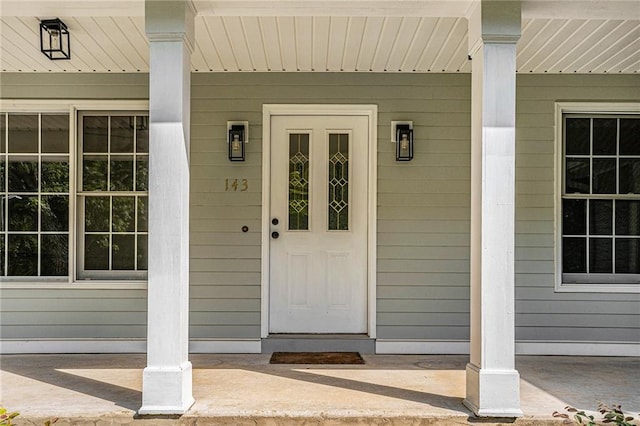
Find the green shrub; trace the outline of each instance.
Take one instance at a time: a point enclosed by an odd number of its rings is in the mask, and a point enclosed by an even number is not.
[[[579,410],[570,406],[566,406],[564,410],[568,413],[553,412],[553,416],[557,418],[561,418],[565,419],[565,424],[575,424],[589,426],[597,426],[601,424],[612,424],[618,426],[634,426],[633,423],[634,417],[624,413],[620,404],[613,404],[609,405],[599,402],[597,411],[601,414],[601,418],[596,419],[594,415],[587,414],[584,410]]]
[[[20,414],[17,412],[7,412],[6,408],[0,407],[0,426],[10,426],[15,424],[11,421]]]

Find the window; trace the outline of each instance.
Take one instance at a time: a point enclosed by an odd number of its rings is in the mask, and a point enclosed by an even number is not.
[[[583,291],[640,291],[640,115],[616,113],[566,113],[562,113],[562,184],[560,210],[560,241],[561,253],[558,260],[561,271],[561,286]]]
[[[0,114],[0,212],[0,270],[2,276],[27,277],[52,277],[69,276],[69,116],[53,114]]]
[[[3,106],[0,116],[0,275],[3,285],[44,285],[48,282],[75,283],[79,280],[101,280],[114,281],[146,279],[147,259],[148,159],[148,117],[146,112],[77,112],[73,105],[58,106],[46,102],[39,112],[35,103],[12,101],[15,111]],[[100,103],[108,106],[110,101]]]
[[[143,277],[147,267],[148,152],[148,117],[141,115],[90,114],[84,113],[79,116],[80,140],[78,201],[79,209],[79,278],[130,278]]]

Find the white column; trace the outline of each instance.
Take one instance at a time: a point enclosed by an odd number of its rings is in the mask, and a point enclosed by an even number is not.
[[[189,140],[190,106],[190,58],[192,49],[194,13],[190,2],[177,0],[145,0],[145,19],[146,31],[150,44],[149,100],[150,128],[148,276],[148,311],[147,366],[143,372],[143,399],[139,414],[181,414],[187,411],[195,401],[192,395],[192,366],[188,360],[189,294]]]
[[[470,360],[466,372],[467,387],[465,403],[477,416],[498,417],[521,417],[519,390],[519,375],[515,368],[514,268],[515,210],[515,82],[516,43],[520,36],[521,16],[519,1],[497,0],[479,0],[469,22],[469,45],[472,58],[472,80],[471,251],[471,334]]]

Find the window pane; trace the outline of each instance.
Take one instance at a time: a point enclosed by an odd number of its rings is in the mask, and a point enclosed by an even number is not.
[[[136,191],[148,191],[148,157],[144,156],[138,156],[136,159]]]
[[[54,157],[42,157],[41,168],[41,177],[42,181],[41,188],[41,192],[48,192],[65,193],[69,191],[69,167],[68,158],[65,156],[56,156]]]
[[[616,235],[640,235],[640,201],[622,200],[616,200]]]
[[[8,119],[9,132],[8,133],[8,152],[13,153],[38,153],[38,115],[25,115],[9,114]]]
[[[106,156],[84,156],[83,167],[83,191],[103,191],[107,190],[107,184],[108,162]]]
[[[9,235],[8,237],[8,254],[7,271],[9,276],[38,276],[38,235]]]
[[[85,232],[109,232],[110,201],[109,197],[87,197],[85,200]]]
[[[589,224],[590,222],[589,231],[591,235],[613,235],[613,200],[589,200]]]
[[[615,155],[616,153],[617,119],[603,119],[597,118],[593,120],[593,155]]]
[[[112,249],[112,254],[113,270],[135,270],[135,235],[112,235],[113,242]]]
[[[144,197],[140,196],[142,197],[138,197],[138,210],[137,214],[138,216],[137,223],[137,232],[148,232],[148,197]]]
[[[6,114],[0,114],[0,153],[5,153],[6,151]]]
[[[563,199],[563,220],[562,225],[563,229],[562,231],[563,235],[586,235],[586,207],[587,203],[586,200]]]
[[[147,235],[138,235],[137,260],[137,270],[148,270],[147,248],[148,244],[148,239]]]
[[[113,202],[112,221],[112,232],[131,232],[135,231],[135,197],[113,197],[112,202]]]
[[[563,273],[586,273],[586,238],[576,238],[566,237],[562,239],[563,248],[562,252],[563,258]]]
[[[0,276],[4,276],[5,274],[5,236],[4,234],[0,234]]]
[[[586,118],[566,118],[566,155],[589,155],[590,151],[590,119]]]
[[[565,192],[569,194],[576,193],[583,193],[587,194],[590,193],[590,160],[588,159],[567,158],[566,163],[566,188]]]
[[[0,192],[5,192],[6,190],[6,185],[5,187],[6,182],[5,177],[5,157],[3,156],[1,157],[0,158]]]
[[[108,152],[108,117],[104,116],[85,116],[83,119],[83,152],[88,153],[97,153]]]
[[[85,270],[109,270],[109,235],[85,235]]]
[[[309,230],[309,134],[290,134],[289,148],[289,230]]]
[[[44,153],[69,153],[69,115],[41,115],[42,125],[42,131],[41,135],[42,151]]]
[[[599,159],[593,158],[593,193],[600,194],[616,194],[616,159]]]
[[[612,265],[612,239],[608,238],[589,238],[589,273],[611,273],[613,268]]]
[[[8,231],[38,231],[38,196],[25,196],[9,195],[8,212]]]
[[[114,153],[133,153],[134,141],[134,117],[126,116],[111,116],[111,145],[110,152]]]
[[[349,188],[349,134],[329,134],[329,185],[328,189],[329,197],[328,204],[329,230],[348,230]]]
[[[149,135],[148,124],[148,116],[136,116],[136,152],[141,153],[148,153],[149,144],[148,139]]]
[[[111,156],[111,179],[110,190],[115,191],[133,191],[133,157],[127,156]]]
[[[640,155],[640,119],[634,118],[629,118],[625,119],[620,119],[620,155]]]
[[[42,247],[41,250],[41,276],[68,276],[68,235],[64,234],[54,234],[52,235],[46,234],[41,236]]]
[[[56,196],[41,196],[41,231],[68,231],[69,209],[69,203],[68,196],[54,195]]]
[[[616,239],[616,273],[640,274],[640,239]]]
[[[38,157],[13,156],[9,156],[8,173],[8,192],[38,192]]]
[[[628,193],[640,194],[640,159],[628,159],[622,158],[619,160],[620,164],[619,189],[619,194],[630,194]]]

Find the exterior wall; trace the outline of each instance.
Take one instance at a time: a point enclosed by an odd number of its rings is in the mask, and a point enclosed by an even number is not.
[[[573,341],[601,341],[640,342],[640,294],[574,293],[554,293],[554,155],[554,101],[640,101],[640,75],[519,75],[517,80],[516,183],[516,340]]]
[[[192,76],[191,205],[191,338],[260,338],[261,152],[263,103],[349,103],[378,105],[378,214],[377,311],[378,337],[384,339],[469,340],[470,75],[466,74],[197,73]],[[517,91],[516,334],[518,340],[640,341],[639,295],[617,294],[558,293],[554,291],[554,101],[640,100],[640,77],[633,75],[519,75]],[[2,338],[144,338],[146,331],[146,290],[3,289],[1,300]],[[146,74],[2,74],[1,89],[3,98],[145,99],[148,95]],[[390,136],[390,120],[413,120],[416,140],[414,161],[396,163]],[[227,120],[248,120],[250,124],[247,162],[231,163],[227,160],[226,129]],[[247,179],[247,191],[233,191],[233,179]],[[241,231],[243,225],[250,227],[246,234]]]
[[[262,108],[263,103],[327,103],[378,104],[378,128],[378,338],[468,339],[468,311],[470,151],[470,75],[462,74],[403,75],[395,74],[289,74],[236,73],[232,74],[194,74],[192,81],[192,252],[192,337],[260,337],[261,154]],[[414,120],[416,158],[409,163],[397,163],[390,137],[390,120]],[[250,127],[246,162],[232,164],[226,158],[226,120],[248,120]],[[248,179],[249,190],[245,192],[225,191],[225,179]],[[245,224],[251,229],[245,235],[240,230]]]
[[[75,338],[98,339],[123,338],[143,339],[146,335],[146,290],[134,289],[77,289],[68,288],[0,289],[0,334],[3,339],[70,339]],[[148,99],[148,75],[144,74],[15,74],[1,73],[0,78],[0,91],[2,98],[20,99]]]

